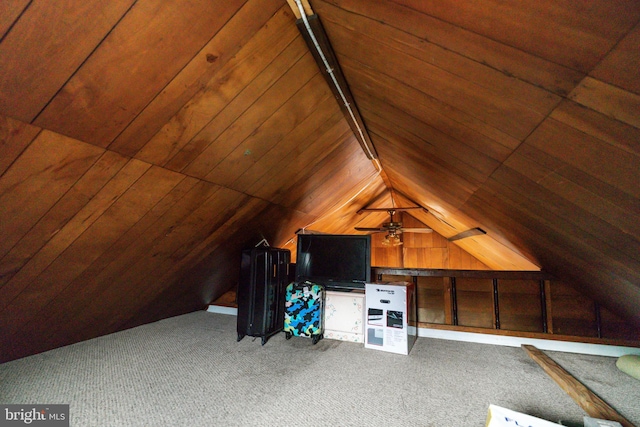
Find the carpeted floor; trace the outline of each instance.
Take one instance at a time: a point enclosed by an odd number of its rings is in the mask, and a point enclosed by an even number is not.
[[[312,347],[310,340],[295,337],[287,341],[282,333],[275,336],[264,346],[250,336],[236,343],[236,317],[202,311],[180,316],[0,365],[0,403],[69,403],[72,426],[406,426],[483,426],[491,403],[566,425],[581,426],[584,412],[519,348],[419,338],[409,357],[365,349],[362,345],[325,339]],[[633,423],[640,424],[640,382],[616,369],[615,358],[546,352]]]

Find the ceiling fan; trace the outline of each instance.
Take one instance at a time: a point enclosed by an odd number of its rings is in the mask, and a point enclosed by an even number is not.
[[[387,211],[390,216],[390,221],[385,223],[381,227],[375,228],[355,227],[356,231],[361,231],[373,233],[378,233],[385,232],[387,233],[382,242],[383,245],[391,245],[395,246],[402,245],[399,235],[404,232],[423,233],[430,233],[434,230],[425,227],[421,228],[404,228],[401,222],[394,221],[394,216],[397,211],[409,210],[414,208],[375,208],[373,209],[363,209],[358,213],[365,211]]]

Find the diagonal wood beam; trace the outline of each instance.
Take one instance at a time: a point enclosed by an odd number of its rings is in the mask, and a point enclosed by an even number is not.
[[[590,416],[594,418],[616,421],[624,427],[635,427],[632,423],[623,417],[603,400],[592,392],[543,352],[536,348],[535,346],[522,344],[522,347],[533,360],[540,365],[545,372]]]

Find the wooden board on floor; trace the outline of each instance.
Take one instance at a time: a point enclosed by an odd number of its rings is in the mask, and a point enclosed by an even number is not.
[[[626,427],[634,427],[634,425],[623,417],[603,400],[592,392],[543,352],[538,349],[534,346],[522,344],[522,347],[532,359],[538,363],[551,378],[590,416],[595,418],[616,421]]]

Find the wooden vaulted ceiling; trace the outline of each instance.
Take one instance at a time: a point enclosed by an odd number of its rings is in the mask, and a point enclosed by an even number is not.
[[[640,3],[634,0],[504,2],[495,0],[449,1],[401,0],[311,0],[311,6],[322,22],[383,168],[366,157],[296,26],[296,18],[285,0],[144,0],[82,1],[0,0],[0,360],[7,360],[200,308],[236,284],[239,249],[265,238],[274,246],[290,247],[296,230],[306,227],[325,232],[351,233],[354,226],[377,226],[385,216],[356,214],[361,207],[419,204],[429,210],[414,215],[446,238],[472,227],[482,227],[488,234],[455,242],[491,268],[508,270],[541,268],[572,284],[610,308],[640,322],[640,211],[638,178],[640,167]]]

